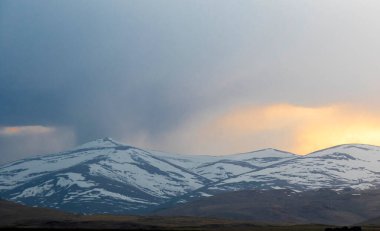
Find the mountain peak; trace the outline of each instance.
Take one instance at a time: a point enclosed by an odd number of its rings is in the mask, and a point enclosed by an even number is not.
[[[250,158],[292,158],[297,157],[297,155],[292,153],[276,149],[272,148],[265,148],[267,149],[262,149],[260,150],[243,153],[236,154],[230,155],[230,157],[235,158],[241,159],[242,157],[243,159]]]
[[[328,154],[337,153],[345,153],[353,155],[359,155],[370,154],[374,152],[378,153],[380,151],[380,147],[378,146],[371,145],[365,144],[357,144],[351,143],[353,144],[343,144],[331,147],[313,152],[307,155],[318,156],[320,156]]]
[[[116,141],[109,137],[105,137],[103,138],[88,142],[77,147],[74,149],[78,149],[95,148],[100,148],[113,147],[122,146],[124,145]]]

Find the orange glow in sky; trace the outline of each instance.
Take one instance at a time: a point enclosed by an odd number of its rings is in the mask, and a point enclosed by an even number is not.
[[[364,113],[360,110],[346,106],[306,107],[284,104],[280,104],[262,107],[243,108],[230,112],[218,119],[210,126],[216,130],[223,130],[230,131],[234,135],[242,137],[257,137],[262,133],[266,134],[272,145],[293,152],[300,154],[304,154],[324,148],[339,144],[350,143],[357,143],[380,144],[380,115]],[[287,140],[286,144],[280,139]],[[255,143],[254,138],[250,143]]]
[[[236,108],[225,113],[206,120],[200,125],[194,125],[184,128],[173,136],[170,137],[169,142],[176,142],[176,139],[192,141],[196,144],[191,146],[189,151],[193,153],[228,154],[255,150],[270,147],[292,152],[298,154],[306,154],[324,148],[347,143],[363,143],[367,144],[380,145],[380,113],[370,113],[348,105],[336,105],[317,107],[306,107],[287,104],[274,104],[276,105],[244,107]],[[179,145],[186,145],[178,141]],[[187,137],[183,137],[184,132]]]
[[[38,134],[51,132],[53,129],[53,128],[42,126],[9,126],[1,128],[0,129],[0,135],[7,135],[9,136],[14,135],[33,134]]]

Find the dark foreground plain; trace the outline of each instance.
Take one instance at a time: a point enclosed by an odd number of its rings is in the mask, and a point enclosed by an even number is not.
[[[266,224],[305,224],[309,223],[316,224],[325,224],[339,226],[354,225],[379,216],[380,214],[380,189],[356,191],[349,189],[341,191],[336,191],[328,189],[320,189],[318,190],[299,192],[295,192],[291,190],[251,190],[231,192],[219,194],[214,196],[200,199],[183,204],[179,204],[157,211],[154,215],[171,216],[212,217],[235,220],[265,223]]]
[[[223,219],[218,219],[195,217],[172,217],[150,216],[125,216],[95,215],[87,216],[71,214],[51,209],[29,207],[7,201],[0,200],[0,229],[3,230],[199,230],[218,230],[267,231],[322,231],[331,226],[325,225],[272,225],[238,221]],[[372,220],[373,226],[363,226],[362,230],[369,231],[380,231],[380,226],[374,225],[375,220]]]

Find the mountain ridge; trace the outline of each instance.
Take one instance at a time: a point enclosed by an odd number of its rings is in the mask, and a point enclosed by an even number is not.
[[[161,153],[165,155],[175,156],[192,157],[196,156],[199,157],[230,157],[247,155],[264,151],[271,150],[281,153],[288,154],[298,157],[306,156],[310,155],[324,151],[342,147],[357,147],[358,149],[362,149],[356,146],[361,146],[374,147],[380,149],[379,145],[366,144],[358,143],[346,143],[320,149],[310,152],[306,154],[299,154],[283,150],[276,148],[263,148],[256,150],[249,151],[223,155],[218,155],[196,154],[183,154],[168,152],[160,150],[152,149],[144,149],[133,145],[125,144],[114,139],[110,137],[105,137],[83,143],[83,144],[76,146],[65,151],[62,151],[55,153],[37,154],[33,156],[20,159],[0,164],[0,167],[17,162],[41,157],[46,156],[55,155],[59,155],[79,150],[90,150],[98,148],[113,148],[117,147],[124,148],[131,148],[138,149],[146,151],[153,153]],[[104,142],[102,146],[97,147],[89,145],[95,143],[102,144],[101,141],[105,141],[114,145],[104,146]]]

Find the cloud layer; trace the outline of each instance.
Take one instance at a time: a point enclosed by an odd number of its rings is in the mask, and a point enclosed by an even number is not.
[[[0,147],[1,163],[24,156],[28,153],[50,152],[101,137],[110,136],[130,144],[169,151],[227,153],[273,146],[286,148],[303,153],[316,143],[333,144],[349,140],[330,136],[331,142],[313,141],[316,136],[297,141],[301,127],[310,127],[310,121],[323,121],[330,116],[339,118],[358,109],[369,115],[366,119],[376,119],[380,103],[377,99],[380,91],[379,65],[380,53],[380,22],[379,17],[380,3],[374,0],[362,1],[347,0],[297,1],[293,0],[221,1],[86,1],[82,0],[54,1],[15,1],[3,0],[0,4],[0,126],[4,129],[34,126],[56,129],[52,140],[62,139],[61,143],[49,148],[18,148],[22,135],[22,142],[31,142],[38,134],[19,134],[11,137],[3,131],[0,135],[0,143],[9,143]],[[265,117],[268,109],[279,107],[287,108],[289,116]],[[277,132],[267,125],[259,132],[256,121],[261,119],[283,127]],[[336,129],[338,134],[348,134],[344,128],[352,123],[347,116],[347,122]],[[228,131],[236,138],[223,138],[211,131]],[[361,126],[349,130],[349,134],[363,134]],[[50,144],[49,135],[40,140]],[[200,128],[211,126],[209,134]],[[314,117],[304,115],[313,110]],[[252,110],[258,115],[251,120]],[[235,118],[234,126],[227,118]],[[370,138],[375,145],[380,142]],[[357,124],[355,115],[352,124]],[[248,130],[240,129],[245,124]],[[348,105],[346,110],[340,105]],[[321,112],[321,119],[316,118]]]

